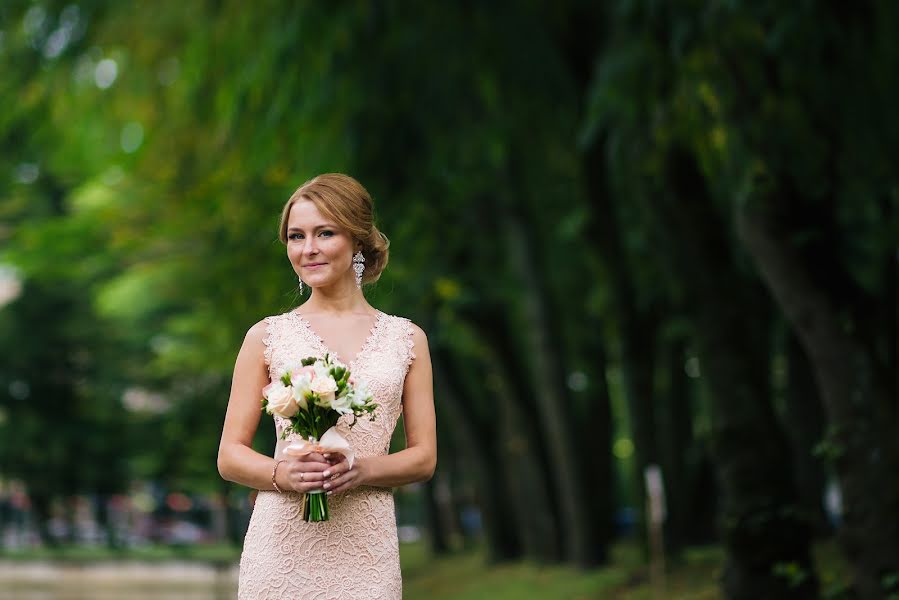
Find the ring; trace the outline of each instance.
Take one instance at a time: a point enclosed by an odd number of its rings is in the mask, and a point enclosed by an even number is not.
[[[301,482],[304,482],[305,480],[305,473],[303,472],[300,473],[300,478]]]

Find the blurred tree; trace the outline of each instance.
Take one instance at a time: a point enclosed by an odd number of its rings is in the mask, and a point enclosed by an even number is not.
[[[768,389],[766,328],[758,325],[770,319],[756,286],[742,273],[733,256],[733,244],[690,147],[699,133],[690,111],[693,107],[681,103],[681,95],[693,92],[682,88],[692,75],[690,64],[672,51],[680,41],[673,32],[693,17],[690,11],[644,3],[624,3],[615,9],[616,40],[603,54],[595,80],[585,136],[589,143],[602,143],[594,169],[603,169],[602,158],[612,161],[608,171],[617,174],[613,190],[643,199],[660,244],[662,264],[678,278],[712,403],[713,451],[723,491],[723,537],[729,556],[723,584],[729,598],[777,598],[816,597],[817,587],[810,558],[808,528],[796,511],[792,477],[782,458],[789,450],[775,418]],[[785,565],[796,565],[803,574],[802,581],[791,580],[780,573]],[[634,340],[640,335],[623,333]]]
[[[722,97],[722,119],[733,132],[732,150],[742,188],[734,203],[739,234],[798,337],[813,368],[829,419],[829,431],[821,450],[835,462],[846,509],[839,535],[856,570],[857,593],[863,598],[878,598],[899,591],[899,523],[892,517],[899,508],[899,485],[888,484],[899,465],[899,445],[895,431],[899,406],[896,383],[897,287],[899,268],[895,260],[899,227],[899,199],[896,194],[895,148],[899,147],[899,124],[883,99],[885,91],[896,89],[899,54],[889,40],[899,21],[899,12],[892,2],[871,2],[855,6],[796,6],[785,12],[748,4],[741,12],[722,11],[714,42],[720,61],[712,75]]]

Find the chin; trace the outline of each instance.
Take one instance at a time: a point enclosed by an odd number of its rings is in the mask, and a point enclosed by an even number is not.
[[[336,282],[330,278],[318,277],[314,277],[307,281],[304,280],[305,283],[311,287],[326,287]]]

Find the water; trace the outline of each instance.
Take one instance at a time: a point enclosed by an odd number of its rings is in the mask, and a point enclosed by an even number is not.
[[[0,567],[0,600],[231,600],[236,597],[237,566],[220,567],[193,563],[104,563],[85,565],[32,562],[27,563],[1,562]]]

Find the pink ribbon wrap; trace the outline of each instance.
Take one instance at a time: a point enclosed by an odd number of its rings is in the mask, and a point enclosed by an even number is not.
[[[346,457],[349,466],[351,469],[354,461],[354,452],[348,441],[337,431],[335,427],[330,427],[322,436],[320,440],[316,441],[298,440],[291,443],[283,449],[282,453],[292,456],[303,456],[312,452],[325,453],[340,453]]]

